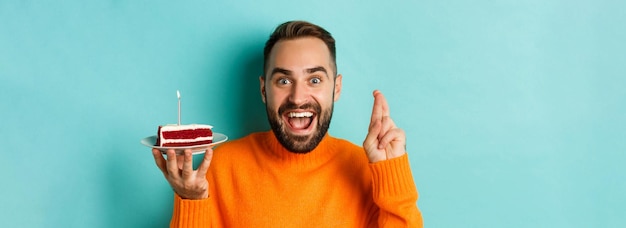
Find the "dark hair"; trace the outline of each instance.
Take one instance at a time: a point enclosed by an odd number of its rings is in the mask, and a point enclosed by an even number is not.
[[[328,48],[330,52],[333,70],[336,77],[337,73],[336,56],[335,41],[331,34],[323,28],[317,25],[304,21],[288,21],[276,27],[276,28],[267,41],[264,48],[264,61],[263,78],[267,72],[269,55],[272,49],[277,42],[281,40],[287,40],[305,37],[313,37],[318,38],[324,42]]]

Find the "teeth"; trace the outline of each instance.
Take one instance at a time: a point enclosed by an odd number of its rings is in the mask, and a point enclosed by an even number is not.
[[[290,112],[288,115],[288,117],[292,118],[297,117],[295,118],[308,117],[312,117],[313,115],[313,113],[311,112]]]

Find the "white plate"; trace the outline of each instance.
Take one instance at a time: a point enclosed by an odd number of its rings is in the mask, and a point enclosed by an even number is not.
[[[227,141],[228,137],[224,134],[213,132],[213,142],[209,144],[205,144],[192,146],[180,147],[163,147],[155,146],[157,137],[156,135],[147,137],[141,140],[141,144],[142,144],[148,147],[153,148],[159,149],[163,154],[169,149],[174,149],[177,154],[182,154],[185,149],[191,149],[194,154],[198,154],[205,153],[205,150],[210,147],[226,141]]]

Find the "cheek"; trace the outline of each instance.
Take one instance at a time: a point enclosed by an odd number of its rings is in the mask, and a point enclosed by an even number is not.
[[[327,107],[331,106],[334,101],[334,97],[333,99],[334,94],[332,89],[328,89],[330,90],[325,90],[321,93],[318,93],[315,97],[315,98],[319,104],[323,107]]]
[[[271,110],[277,110],[279,106],[280,106],[282,102],[281,97],[274,93],[272,93],[268,91],[266,94],[266,103],[267,107]]]

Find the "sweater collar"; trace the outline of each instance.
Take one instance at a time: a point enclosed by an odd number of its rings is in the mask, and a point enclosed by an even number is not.
[[[278,140],[274,133],[271,130],[266,133],[268,139],[266,145],[269,154],[279,160],[282,160],[287,163],[293,162],[302,165],[310,164],[308,165],[316,164],[327,161],[333,157],[338,152],[335,150],[334,139],[327,132],[316,148],[311,151],[307,153],[296,153],[288,151]]]

